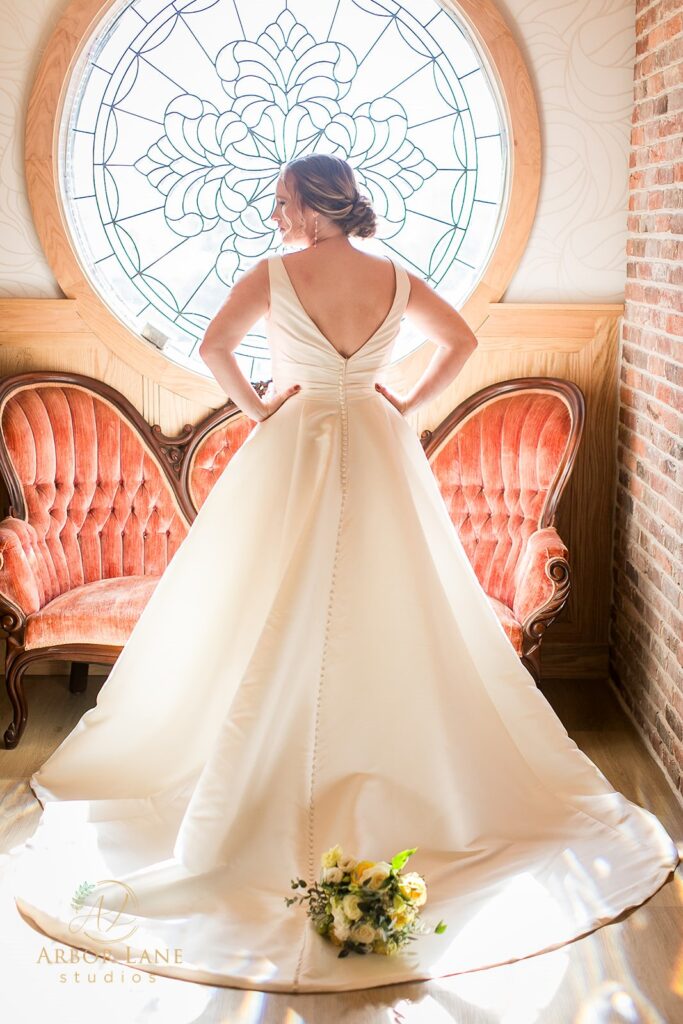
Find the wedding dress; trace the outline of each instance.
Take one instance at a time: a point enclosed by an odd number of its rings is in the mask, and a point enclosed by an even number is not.
[[[302,389],[256,425],[218,479],[144,609],[92,708],[29,780],[44,810],[34,836],[10,852],[13,892],[18,909],[53,940],[160,974],[247,989],[296,992],[345,990],[439,977],[511,961],[550,950],[602,925],[656,892],[679,861],[677,847],[654,814],[623,797],[576,745],[520,662],[466,556],[416,432],[373,383],[383,380],[411,287],[406,271],[395,261],[396,291],[388,317],[351,357],[341,356],[301,306],[281,256],[268,259],[272,298],[268,324],[274,382],[280,389],[299,381]],[[421,916],[428,927],[444,919],[447,931],[421,935],[396,955],[338,956],[338,949],[315,932],[302,905],[285,906],[292,878],[318,879],[321,853],[336,844],[362,860],[390,859],[397,851],[417,846],[408,868],[425,876],[429,895]],[[96,886],[77,907],[71,901],[84,882]]]

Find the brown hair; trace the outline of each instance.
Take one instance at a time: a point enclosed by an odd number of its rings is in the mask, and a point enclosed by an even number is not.
[[[353,169],[347,161],[337,156],[316,153],[294,158],[283,166],[281,174],[288,188],[298,199],[300,203],[328,217],[340,227],[346,235],[357,235],[361,237],[372,237],[376,230],[376,216],[368,198],[359,193]],[[294,187],[290,187],[292,180]]]

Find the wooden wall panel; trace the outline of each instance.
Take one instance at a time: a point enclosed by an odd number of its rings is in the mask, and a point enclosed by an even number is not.
[[[492,303],[477,333],[479,347],[453,383],[434,401],[408,418],[418,433],[439,423],[464,398],[490,383],[516,377],[547,375],[571,379],[583,389],[587,405],[586,425],[574,472],[558,509],[558,529],[569,548],[573,585],[568,604],[548,632],[542,646],[542,668],[545,677],[605,677],[607,664],[607,631],[610,589],[610,559],[615,478],[618,329],[622,308],[619,304],[523,304]],[[164,433],[177,434],[185,423],[197,423],[218,404],[201,400],[217,390],[213,382],[201,390],[194,401],[170,387],[172,372],[163,383],[140,374],[94,333],[78,312],[78,300],[0,299],[0,376],[36,369],[74,370],[106,381],[124,394],[150,423],[159,423]],[[394,365],[388,376],[389,386],[399,389],[410,386],[430,360],[435,346],[429,342]],[[50,663],[50,671],[65,672],[65,663]]]

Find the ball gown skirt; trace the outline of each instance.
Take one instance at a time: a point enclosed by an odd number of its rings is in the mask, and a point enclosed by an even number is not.
[[[381,326],[350,359],[341,356],[304,311],[280,256],[270,257],[271,307],[267,322],[276,386],[299,382],[302,389],[253,429],[216,482],[156,587],[92,707],[29,781],[43,809],[35,835],[4,858],[3,873],[19,910],[50,938],[159,974],[246,989],[294,992],[341,991],[457,974],[549,951],[610,921],[656,892],[679,862],[677,847],[656,816],[619,793],[575,744],[519,659],[465,555],[418,436],[397,409],[373,385],[383,379],[409,294],[409,276],[397,262],[394,303]],[[421,916],[428,927],[444,919],[447,931],[422,935],[395,955],[346,956],[315,932],[302,905],[285,905],[292,878],[318,879],[321,852],[336,844],[359,859],[378,860],[417,846],[408,868],[425,876],[429,894]],[[71,900],[82,883],[96,884],[76,913]]]

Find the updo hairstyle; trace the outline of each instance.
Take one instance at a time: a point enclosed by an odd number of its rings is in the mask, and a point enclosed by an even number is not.
[[[347,161],[337,156],[316,153],[294,158],[283,166],[282,176],[288,190],[296,196],[301,204],[324,215],[337,224],[346,235],[354,235],[365,238],[374,236],[376,229],[376,216],[368,198],[359,193],[353,169]]]

